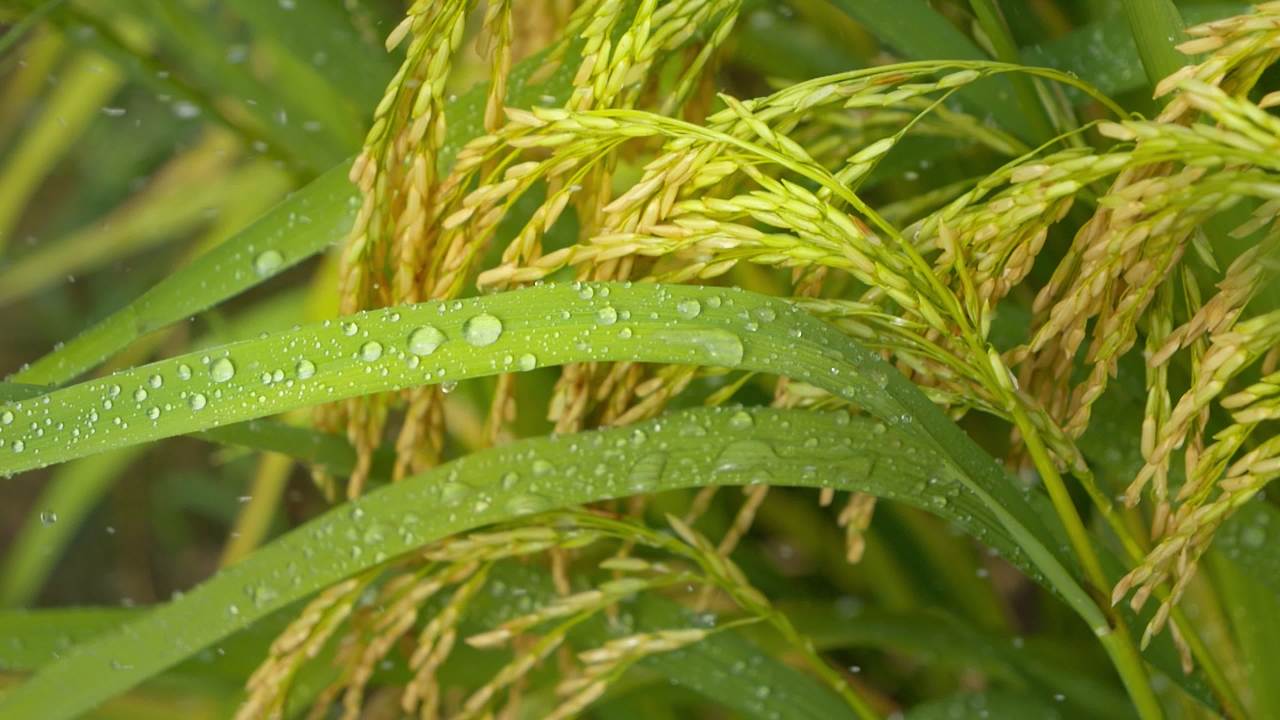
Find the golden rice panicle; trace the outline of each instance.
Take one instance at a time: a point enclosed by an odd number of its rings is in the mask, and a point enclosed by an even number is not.
[[[272,720],[283,717],[291,682],[301,666],[316,656],[350,614],[370,581],[368,577],[349,579],[329,587],[312,600],[273,642],[267,656],[246,682],[246,698],[239,707],[235,716],[236,720]]]

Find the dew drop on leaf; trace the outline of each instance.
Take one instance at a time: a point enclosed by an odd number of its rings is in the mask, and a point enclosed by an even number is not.
[[[506,501],[505,506],[506,510],[511,514],[515,516],[520,516],[532,514],[543,510],[546,506],[546,502],[541,498],[537,496],[525,494],[518,494],[511,497]]]
[[[482,313],[468,319],[463,326],[463,335],[467,342],[476,347],[482,347],[490,345],[498,340],[503,330],[503,325],[497,317],[487,313]]]
[[[183,363],[177,367],[177,376],[182,380],[189,380],[192,376],[192,371],[190,365]]]
[[[606,306],[597,311],[596,316],[597,322],[601,325],[607,326],[616,323],[618,318],[618,312],[611,306]]]
[[[216,382],[226,382],[232,379],[235,375],[236,369],[232,360],[226,356],[213,362],[210,368],[210,376]]]
[[[677,313],[682,317],[688,319],[696,318],[700,314],[702,309],[701,304],[697,299],[689,298],[679,302],[676,307]]]
[[[270,275],[280,268],[284,261],[283,255],[278,251],[273,249],[269,249],[257,255],[254,260],[254,271],[261,277],[265,277]]]
[[[14,414],[10,411],[7,410],[0,414],[0,423],[7,425],[11,424],[14,419]]]
[[[424,356],[432,354],[445,340],[444,334],[434,326],[426,325],[413,330],[410,334],[408,340],[408,350],[415,355]]]
[[[143,388],[139,388],[133,393],[133,397],[135,401],[140,402],[144,401],[148,396],[147,391]]]
[[[297,375],[299,379],[308,379],[315,375],[316,367],[314,363],[306,359],[302,359],[297,363],[296,368]]]
[[[360,349],[360,355],[362,359],[368,362],[372,362],[378,360],[382,355],[383,351],[383,347],[381,343],[375,340],[370,340],[362,345]]]
[[[207,406],[207,400],[206,396],[200,393],[194,393],[189,397],[188,402],[191,409],[197,412]]]
[[[530,371],[536,368],[537,362],[536,357],[530,353],[525,353],[520,356],[518,360],[518,368],[522,371]]]

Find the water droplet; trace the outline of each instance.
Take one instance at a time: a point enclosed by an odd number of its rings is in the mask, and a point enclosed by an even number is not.
[[[360,355],[362,359],[368,362],[372,362],[378,360],[382,355],[383,351],[383,347],[381,343],[375,340],[370,340],[362,345],[360,349]]]
[[[464,337],[469,344],[478,347],[488,346],[496,342],[501,335],[503,328],[501,321],[496,317],[487,313],[482,313],[467,320],[464,324],[462,329]]]
[[[25,447],[24,441],[20,440],[16,440],[11,444],[12,450],[16,453],[20,453],[24,451]]]
[[[272,274],[282,266],[284,261],[283,255],[278,251],[273,249],[269,249],[257,255],[254,260],[254,268],[256,273],[261,277],[265,277]]]
[[[666,454],[661,452],[645,454],[631,469],[627,478],[627,490],[635,494],[639,494],[649,492],[657,488],[662,477],[667,459]]]
[[[163,386],[163,377],[158,374],[153,374],[149,379],[149,383],[151,387],[157,389]]]
[[[454,506],[462,503],[472,492],[471,488],[463,484],[456,482],[446,482],[441,489],[441,499],[447,505]]]
[[[177,369],[177,375],[182,380],[189,380],[192,376],[192,371],[190,366],[182,362]]]
[[[1250,525],[1244,528],[1240,537],[1242,543],[1249,548],[1260,548],[1266,543],[1266,529],[1257,525]]]
[[[617,322],[618,314],[616,310],[611,306],[606,306],[597,311],[596,316],[597,322],[602,325],[611,325]]]
[[[50,526],[54,524],[58,521],[58,516],[56,512],[46,510],[41,512],[39,516],[41,523],[46,526]]]
[[[691,319],[696,317],[700,314],[702,309],[701,304],[697,299],[689,298],[679,302],[676,307],[677,312],[682,318]]]
[[[226,382],[230,380],[234,377],[236,370],[235,366],[231,359],[227,357],[222,357],[213,362],[210,369],[211,378],[216,382]]]
[[[200,393],[196,393],[189,396],[188,403],[192,410],[198,411],[204,408],[207,404],[207,400],[206,396]]]
[[[538,496],[526,494],[518,494],[509,498],[505,504],[507,511],[513,515],[519,516],[532,514],[543,510],[546,504],[544,500]]]
[[[138,402],[144,401],[148,396],[146,389],[142,388],[138,388],[133,394],[133,399]]]
[[[754,420],[751,414],[744,410],[739,410],[732,415],[729,420],[729,426],[737,430],[744,430],[749,429],[754,426]]]
[[[0,414],[0,423],[7,425],[11,424],[14,419],[14,414],[10,411],[7,410]]]
[[[501,487],[505,490],[509,490],[513,488],[518,484],[520,479],[519,474],[513,471],[509,471],[501,476]]]
[[[341,328],[344,335],[349,336],[354,336],[358,332],[359,328],[357,324],[353,322],[347,322],[342,324]]]
[[[432,354],[446,339],[443,333],[434,326],[426,325],[412,331],[408,339],[408,350],[415,355],[424,356]]]
[[[770,307],[765,306],[755,309],[754,314],[756,318],[763,322],[773,322],[776,318],[776,312]]]
[[[152,420],[156,420],[161,416],[161,411],[159,407],[152,406],[147,412],[147,417]]]
[[[313,377],[316,371],[316,367],[314,363],[306,359],[301,359],[296,366],[296,371],[298,378],[304,380]]]
[[[455,390],[457,386],[457,381],[445,381],[440,384],[441,393],[448,394]]]
[[[532,353],[525,353],[520,356],[518,360],[518,368],[522,371],[530,371],[536,368],[537,364],[537,359]]]

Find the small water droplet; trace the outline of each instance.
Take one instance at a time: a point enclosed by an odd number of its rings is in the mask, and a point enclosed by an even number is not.
[[[207,400],[206,396],[200,393],[194,393],[189,397],[188,402],[191,409],[197,412],[207,406]]]
[[[229,381],[234,377],[236,370],[234,363],[229,357],[222,357],[213,362],[210,368],[210,374],[213,381],[221,383]]]
[[[525,353],[520,356],[518,362],[518,368],[522,371],[530,371],[536,368],[537,364],[537,359],[532,353]]]
[[[306,359],[301,359],[296,366],[296,371],[298,378],[304,380],[313,377],[316,371],[316,367],[314,363]]]
[[[689,298],[679,302],[676,307],[677,312],[682,318],[691,319],[696,317],[700,314],[702,309],[701,304],[697,299]]]
[[[505,504],[507,511],[513,515],[518,516],[533,514],[538,512],[544,508],[546,504],[544,500],[538,496],[526,494],[518,494],[509,498]]]
[[[192,368],[184,362],[177,367],[177,376],[182,380],[189,380],[192,376]]]
[[[24,451],[25,447],[25,442],[21,440],[14,440],[11,446],[12,450],[16,453],[20,453]]]
[[[372,362],[378,360],[382,355],[383,351],[383,347],[381,343],[375,340],[370,340],[362,345],[360,349],[360,355],[362,359],[368,362]]]
[[[617,322],[618,316],[617,311],[611,306],[606,306],[597,311],[596,316],[597,322],[602,325],[608,326]]]
[[[431,354],[447,339],[437,327],[426,325],[413,330],[410,334],[408,340],[408,350],[415,355],[426,356]]]
[[[357,324],[353,322],[347,322],[342,324],[341,328],[344,335],[349,336],[353,336],[360,330]]]
[[[152,420],[156,420],[161,416],[161,411],[159,407],[152,406],[154,407],[149,408],[147,412],[147,417]]]
[[[56,512],[47,510],[41,512],[39,516],[41,523],[46,526],[50,526],[54,524],[58,521],[58,516]]]
[[[503,325],[497,317],[487,313],[482,313],[468,319],[464,324],[462,329],[464,337],[469,344],[478,347],[484,347],[492,344],[498,340],[503,330]]]
[[[0,423],[7,425],[12,424],[14,418],[14,414],[10,411],[7,410],[0,414]]]
[[[1256,549],[1262,547],[1266,541],[1266,529],[1257,525],[1250,525],[1242,531],[1240,538],[1242,543],[1247,547]]]
[[[146,389],[142,388],[138,388],[133,394],[133,399],[138,402],[144,401],[148,396]]]
[[[261,277],[269,276],[277,270],[283,265],[284,259],[283,255],[278,251],[273,249],[269,249],[257,255],[254,260],[254,268],[256,273]]]
[[[751,414],[744,410],[739,410],[732,415],[729,420],[729,426],[737,430],[743,430],[748,429],[754,426],[754,420]]]

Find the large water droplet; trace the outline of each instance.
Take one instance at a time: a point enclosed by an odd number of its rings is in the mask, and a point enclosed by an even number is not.
[[[214,361],[210,368],[210,375],[214,382],[226,382],[230,380],[234,377],[236,370],[234,363],[229,357],[223,357]]]
[[[408,350],[415,355],[424,356],[432,354],[446,339],[444,334],[434,326],[426,325],[412,331],[408,339]]]
[[[14,419],[14,414],[10,411],[7,410],[0,414],[0,424],[8,425],[12,423]]]
[[[207,404],[207,400],[206,396],[200,393],[194,393],[189,397],[188,402],[192,410],[197,411],[202,410]]]
[[[691,319],[696,317],[700,314],[702,309],[701,304],[697,299],[689,298],[679,302],[676,307],[677,312],[682,318]]]
[[[546,506],[546,501],[539,496],[527,494],[518,494],[509,498],[505,504],[506,510],[514,516],[519,516],[532,514],[543,510]]]
[[[378,360],[382,355],[383,351],[383,347],[381,343],[375,340],[370,340],[362,345],[360,349],[360,355],[362,359],[368,362],[372,362]]]
[[[256,273],[261,277],[265,277],[273,273],[280,268],[284,261],[283,255],[278,251],[273,249],[269,249],[257,255],[254,260],[254,268]]]
[[[518,368],[522,371],[530,371],[536,368],[537,364],[537,359],[532,353],[525,353],[520,356],[518,360]]]
[[[316,371],[316,367],[314,363],[306,359],[301,359],[296,366],[296,371],[298,378],[304,380],[313,377]]]
[[[645,454],[631,469],[627,478],[627,490],[635,494],[639,494],[652,491],[658,487],[664,470],[667,458],[665,453],[657,452]]]
[[[192,376],[192,371],[190,365],[183,363],[177,367],[177,376],[182,380],[189,380]]]
[[[503,330],[503,325],[497,317],[487,313],[482,313],[467,320],[463,326],[463,336],[469,344],[478,347],[482,347],[490,345],[497,341]]]
[[[596,316],[597,322],[602,325],[611,325],[617,322],[618,318],[618,312],[611,306],[605,306],[597,311]]]
[[[146,389],[142,388],[138,388],[133,394],[133,399],[138,402],[144,401],[148,396]]]

